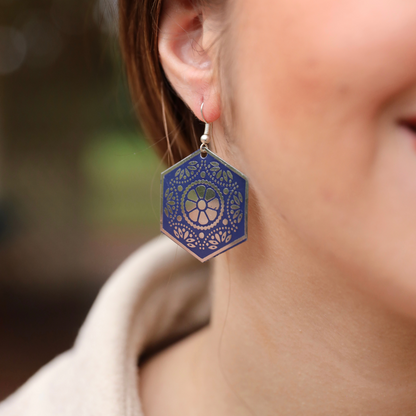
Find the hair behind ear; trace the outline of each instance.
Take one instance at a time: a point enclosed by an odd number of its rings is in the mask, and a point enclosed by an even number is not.
[[[120,41],[128,79],[133,104],[147,138],[155,145],[158,153],[163,159],[168,156],[167,164],[171,165],[189,154],[198,147],[197,137],[202,134],[203,126],[172,88],[164,73],[160,63],[158,48],[159,25],[162,8],[162,0],[119,0],[120,32]],[[165,122],[170,137],[166,137],[164,126]],[[162,108],[162,98],[164,99],[164,112]]]

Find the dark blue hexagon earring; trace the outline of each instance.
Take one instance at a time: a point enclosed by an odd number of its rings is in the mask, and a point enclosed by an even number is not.
[[[163,172],[161,176],[161,217],[160,221],[161,231],[202,262],[206,261],[247,240],[248,188],[248,181],[245,175],[219,157],[207,147],[210,140],[210,124],[204,119],[202,103],[201,108],[201,114],[205,124],[205,130],[202,136],[200,149],[190,155]]]

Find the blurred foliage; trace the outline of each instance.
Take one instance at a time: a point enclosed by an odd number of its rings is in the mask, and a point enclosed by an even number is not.
[[[159,233],[159,176],[162,166],[138,126],[129,96],[117,41],[115,0],[0,0],[0,206],[5,206],[1,214],[2,229],[6,230],[0,252],[0,261],[7,265],[7,276],[0,276],[0,281],[19,282],[45,281],[47,285],[74,282],[77,278],[85,282],[93,276],[102,280],[132,251],[149,238]]]
[[[155,228],[159,222],[159,179],[162,165],[152,151],[150,146],[143,140],[138,141],[135,135],[122,135],[118,132],[104,134],[95,140],[90,141],[83,154],[83,169],[86,180],[87,191],[86,196],[86,220],[95,227],[104,227],[110,224],[116,227],[128,227],[132,225]]]
[[[0,341],[0,400],[13,391],[41,366],[62,351],[70,347],[98,289],[120,263],[144,242],[159,232],[159,174],[163,167],[137,125],[126,84],[117,43],[115,0],[0,0]]]

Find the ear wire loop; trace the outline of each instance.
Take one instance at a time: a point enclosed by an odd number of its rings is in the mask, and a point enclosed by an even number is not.
[[[205,127],[203,135],[201,137],[201,144],[200,148],[201,152],[206,153],[207,153],[208,145],[210,141],[210,123],[207,122],[203,114],[204,102],[202,102],[201,107],[201,114],[202,118],[205,123]]]

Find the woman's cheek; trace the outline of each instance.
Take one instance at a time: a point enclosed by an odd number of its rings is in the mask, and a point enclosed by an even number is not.
[[[411,246],[416,247],[416,213],[416,203],[408,203],[408,191],[396,194],[400,184],[386,178],[387,170],[398,171],[402,162],[408,164],[408,170],[413,171],[412,159],[396,151],[402,144],[394,133],[397,120],[390,116],[388,110],[403,92],[416,85],[416,2],[391,0],[349,1],[268,1],[253,2],[245,0],[241,4],[249,4],[250,13],[241,13],[245,18],[235,26],[237,43],[233,53],[239,66],[233,73],[233,99],[236,117],[233,127],[238,150],[242,155],[251,184],[261,196],[263,203],[287,220],[288,224],[312,247],[333,257],[357,276],[357,283],[388,300],[388,289],[396,292],[390,303],[397,309],[413,289],[412,275],[416,274],[416,256],[412,256]],[[392,198],[395,212],[402,206],[401,215],[391,222]],[[397,233],[403,236],[400,254],[397,242]]]

